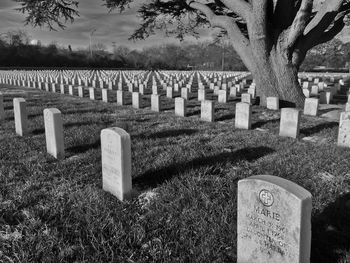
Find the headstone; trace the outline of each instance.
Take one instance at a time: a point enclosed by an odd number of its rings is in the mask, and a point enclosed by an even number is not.
[[[252,102],[252,98],[251,94],[247,93],[243,93],[242,95],[241,93],[241,101],[242,103],[246,103],[251,104]]]
[[[44,112],[45,132],[46,140],[47,152],[53,156],[57,159],[64,159],[64,144],[63,125],[61,116],[61,112],[57,109],[55,108],[51,108],[49,109],[45,109]]]
[[[84,96],[84,90],[83,86],[78,86],[78,96],[83,98]]]
[[[4,120],[5,118],[4,102],[4,97],[2,93],[0,93],[0,121]]]
[[[15,129],[17,134],[21,136],[22,136],[26,135],[28,131],[27,124],[27,118],[26,101],[22,98],[14,98],[13,101],[14,109]]]
[[[251,120],[252,112],[251,105],[246,103],[242,103],[242,102],[236,104],[235,121],[235,128],[240,129],[250,129],[251,127]]]
[[[338,138],[337,145],[339,146],[346,147],[350,147],[350,112],[341,112],[340,117],[339,130],[338,134]]]
[[[311,95],[318,95],[319,89],[319,87],[315,85],[314,84],[311,88]]]
[[[121,90],[117,90],[117,105],[125,105],[125,92]]]
[[[279,135],[285,137],[297,138],[299,134],[300,118],[300,112],[298,109],[290,108],[283,108],[282,110],[281,108],[281,113],[280,128]]]
[[[348,112],[350,111],[350,104],[348,101],[345,106],[345,111]]]
[[[60,92],[61,94],[65,94],[65,88],[64,84],[60,84]]]
[[[102,101],[105,102],[111,102],[111,93],[109,89],[101,89],[102,93]]]
[[[214,106],[215,106],[213,101],[207,100],[205,100],[201,102],[201,120],[211,122],[215,121],[214,120]]]
[[[89,90],[89,96],[91,100],[96,100],[96,89],[92,87],[90,87]]]
[[[186,109],[187,104],[185,99],[183,98],[175,98],[175,115],[183,117],[186,117],[187,111],[187,107]]]
[[[160,112],[161,108],[161,99],[160,95],[152,94],[151,97],[151,110],[156,112]]]
[[[173,92],[173,88],[171,87],[167,87],[166,92],[166,97],[169,98],[173,98],[174,96]]]
[[[70,84],[68,90],[69,88],[69,95],[72,95],[73,97],[74,93],[74,87],[71,85]]]
[[[251,263],[255,262],[264,263],[310,263],[311,233],[311,221],[312,199],[310,192],[298,185],[288,180],[276,176],[264,175],[249,177],[238,182],[237,209],[237,262],[242,263]]]
[[[274,110],[279,110],[279,98],[277,97],[268,97],[266,98],[267,102],[267,109]]]
[[[101,130],[101,142],[102,164],[103,188],[106,191],[112,194],[122,201],[130,197],[132,189],[131,168],[131,148],[130,135],[124,130],[117,127]]]
[[[206,90],[204,89],[198,89],[198,101],[205,101],[206,99]]]
[[[235,86],[231,86],[233,87],[230,87],[230,96],[234,98],[238,97],[237,96],[237,88]]]
[[[304,110],[304,115],[315,116],[317,116],[318,112],[319,103],[319,99],[317,98],[307,98],[305,99]]]
[[[138,109],[140,109],[142,107],[141,94],[137,92],[133,92],[132,95],[132,104],[133,108]]]
[[[303,88],[303,93],[306,98],[309,98],[311,94],[310,90],[308,89]]]
[[[181,88],[181,97],[187,100],[189,99],[189,92],[188,88]]]
[[[218,102],[221,103],[227,103],[228,99],[227,91],[225,90],[219,90],[218,93]]]

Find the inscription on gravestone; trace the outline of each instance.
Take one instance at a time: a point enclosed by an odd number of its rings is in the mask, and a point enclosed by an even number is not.
[[[311,233],[311,212],[312,206],[311,199],[311,195],[308,191],[296,184],[280,177],[265,175],[260,175],[247,178],[238,182],[238,207],[237,230],[237,262],[242,263],[250,263],[254,262],[265,263],[306,263],[310,262]]]

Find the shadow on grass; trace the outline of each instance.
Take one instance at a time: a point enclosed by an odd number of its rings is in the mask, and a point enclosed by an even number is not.
[[[84,153],[92,149],[96,149],[101,147],[101,143],[100,140],[97,140],[96,142],[89,144],[78,145],[67,148],[66,151],[71,154],[76,155],[74,154],[79,154]]]
[[[221,116],[218,118],[216,118],[216,121],[219,121],[230,120],[234,119],[235,115],[236,114],[229,114]]]
[[[155,133],[148,135],[140,135],[137,137],[142,138],[160,139],[163,138],[175,137],[183,135],[191,135],[196,133],[199,131],[196,129],[180,129],[176,130],[168,130]]]
[[[339,126],[339,123],[335,122],[327,122],[329,123],[324,123],[317,125],[313,127],[308,128],[304,128],[300,130],[300,133],[306,136],[309,136],[317,133],[325,129],[337,127]]]
[[[186,116],[188,117],[192,116],[199,115],[201,114],[201,110],[193,110],[195,111],[188,112]]]
[[[187,162],[175,163],[167,167],[164,167],[157,170],[151,170],[147,171],[143,174],[133,179],[133,183],[141,190],[145,190],[149,188],[153,188],[162,183],[173,178],[175,176],[188,170],[198,168],[202,166],[222,166],[227,162],[231,163],[235,163],[241,160],[246,160],[251,162],[264,156],[272,153],[275,151],[271,148],[267,147],[250,147],[242,149],[229,153],[222,153],[212,156],[203,157],[194,159]]]
[[[260,128],[265,125],[271,123],[269,124],[278,123],[280,122],[280,119],[272,119],[274,120],[258,121],[252,124],[252,129]]]
[[[350,248],[350,192],[337,198],[336,201],[328,205],[323,212],[317,215],[312,218],[312,239],[311,258],[311,262],[318,263],[341,262],[348,262],[341,253],[346,253]],[[345,261],[340,261],[342,259]]]
[[[91,113],[89,112],[96,113],[107,113],[111,111],[108,109],[102,109],[90,108],[88,109],[82,109],[68,110],[64,110],[63,109],[62,114],[68,115],[66,114],[74,114]]]

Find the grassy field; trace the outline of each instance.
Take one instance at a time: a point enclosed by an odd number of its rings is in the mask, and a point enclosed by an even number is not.
[[[118,106],[114,103],[107,103],[30,89],[12,88],[1,85],[0,92],[5,92],[6,120],[1,124],[0,135],[0,262],[236,262],[236,193],[238,180],[254,175],[267,174],[283,177],[299,184],[313,194],[311,263],[328,262],[345,263],[350,261],[350,149],[336,147],[338,123],[320,118],[302,117],[301,137],[314,137],[316,142],[278,137],[279,114],[254,105],[253,112],[253,130],[247,131],[234,129],[234,117],[235,101],[223,105],[217,104],[215,115],[217,120],[214,124],[199,121],[200,104],[193,99],[189,104],[189,118],[174,117],[174,102],[163,97],[165,111],[159,114],[151,112],[148,104],[144,109],[136,110],[128,106]],[[132,142],[132,164],[133,186],[138,194],[134,199],[123,203],[102,190],[100,135],[101,129],[120,125],[130,133]],[[43,114],[43,109],[53,107],[60,109],[63,115],[66,157],[63,161],[58,161],[46,154]],[[23,96],[27,99],[30,135],[18,138],[14,131],[12,98]]]

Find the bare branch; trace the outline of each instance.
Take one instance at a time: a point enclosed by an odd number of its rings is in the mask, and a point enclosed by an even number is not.
[[[314,0],[302,0],[299,10],[296,15],[290,28],[289,35],[288,33],[287,47],[289,48],[293,46],[296,42],[299,37],[303,34],[304,30],[306,27],[312,11],[313,1]]]

